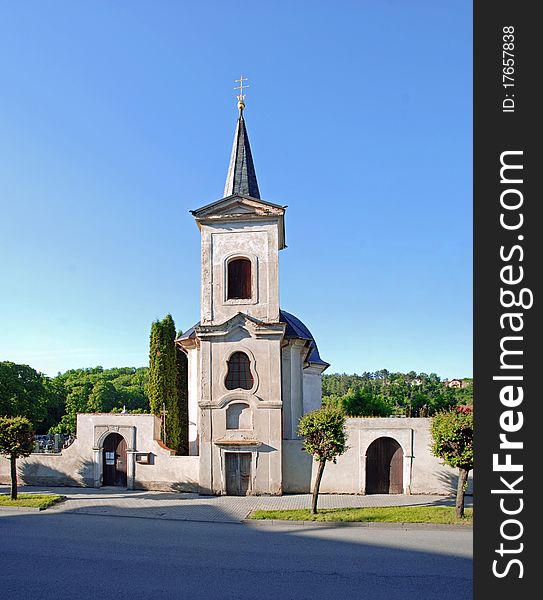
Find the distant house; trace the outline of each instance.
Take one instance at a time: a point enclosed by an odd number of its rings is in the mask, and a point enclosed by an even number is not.
[[[443,381],[443,385],[450,388],[467,388],[470,383],[470,381],[465,379],[450,379],[452,380],[447,380]]]

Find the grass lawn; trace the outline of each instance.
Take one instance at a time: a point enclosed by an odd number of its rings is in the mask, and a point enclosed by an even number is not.
[[[330,522],[334,521],[349,522],[389,522],[412,523],[461,524],[473,524],[473,508],[465,509],[465,519],[457,519],[455,515],[455,507],[421,506],[401,506],[399,507],[378,507],[331,509],[319,509],[318,515],[312,515],[309,509],[281,510],[257,510],[250,514],[249,518],[256,519],[311,521]]]
[[[60,495],[25,493],[18,493],[18,500],[12,500],[9,494],[0,494],[0,506],[30,507],[37,508],[47,508],[65,497]]]

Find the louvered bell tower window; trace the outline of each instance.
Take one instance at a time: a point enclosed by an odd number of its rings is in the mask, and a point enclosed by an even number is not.
[[[252,297],[251,288],[251,261],[243,258],[233,260],[228,263],[228,278],[227,287],[228,292],[227,299],[249,299]]]
[[[254,380],[250,368],[250,362],[248,356],[242,352],[235,352],[230,358],[228,362],[228,372],[226,378],[225,385],[227,389],[232,390],[241,388],[247,390],[253,387]]]

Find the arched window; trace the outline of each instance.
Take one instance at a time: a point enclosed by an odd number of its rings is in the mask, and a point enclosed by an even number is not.
[[[226,388],[230,390],[241,388],[242,389],[252,389],[254,381],[250,368],[250,362],[248,356],[242,352],[234,352],[231,356],[228,362],[228,371],[225,383]]]
[[[226,414],[226,429],[238,429],[245,430],[252,429],[251,410],[248,404],[244,403],[231,404],[227,409]]]
[[[229,299],[249,299],[252,297],[251,272],[251,260],[244,258],[240,258],[229,261],[228,266],[227,297]]]

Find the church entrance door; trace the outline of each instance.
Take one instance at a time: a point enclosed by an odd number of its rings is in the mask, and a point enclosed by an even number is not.
[[[228,495],[247,495],[250,489],[251,469],[251,453],[244,452],[240,453],[228,452],[225,456],[226,484],[226,490]]]
[[[399,494],[403,493],[403,452],[399,443],[394,439],[387,437],[381,437],[376,440],[369,446],[366,457],[366,494]]]
[[[127,447],[125,439],[119,433],[110,433],[104,441],[103,452],[103,486],[117,486],[126,487],[127,483]]]

